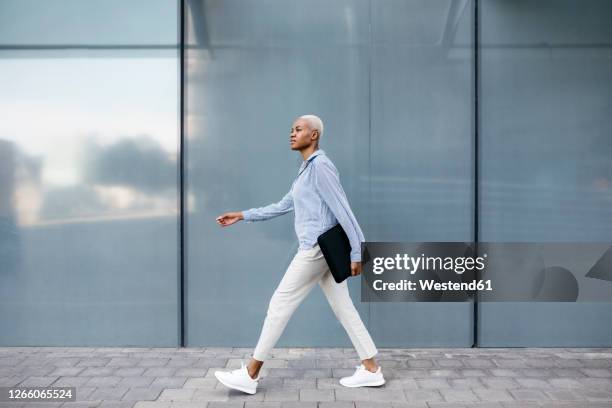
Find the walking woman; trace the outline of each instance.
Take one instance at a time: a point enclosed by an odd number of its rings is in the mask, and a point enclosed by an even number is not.
[[[347,234],[351,247],[351,272],[353,276],[361,274],[361,246],[364,236],[351,209],[339,179],[339,174],[333,163],[319,147],[319,141],[323,133],[323,123],[319,117],[305,114],[294,121],[290,134],[290,148],[301,153],[304,160],[288,193],[278,202],[266,206],[238,212],[227,212],[216,218],[218,224],[224,228],[241,220],[248,222],[262,221],[294,211],[296,232],[299,242],[298,250],[271,298],[259,340],[248,365],[229,372],[216,371],[215,376],[225,386],[251,394],[255,394],[259,379],[259,371],[284,329],[293,313],[317,282],[322,289],[333,311],[345,329],[362,362],[353,375],[341,378],[339,383],[347,387],[379,386],[385,383],[381,368],[374,360],[377,350],[350,297],[346,279],[339,284],[335,282],[317,242],[317,237],[339,223]]]

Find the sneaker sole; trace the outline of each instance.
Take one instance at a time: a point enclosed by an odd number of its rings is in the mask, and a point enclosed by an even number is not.
[[[352,388],[366,386],[379,386],[385,384],[385,380],[384,379],[374,382],[360,384],[352,385],[348,385],[340,384],[343,385],[343,386]]]
[[[215,376],[219,382],[220,382],[224,385],[229,388],[238,390],[252,395],[256,393],[256,390],[253,391],[240,386],[233,385],[228,383],[223,380],[215,373]]]

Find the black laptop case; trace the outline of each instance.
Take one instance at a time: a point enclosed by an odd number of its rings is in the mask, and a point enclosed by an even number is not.
[[[351,264],[350,257],[351,247],[347,235],[339,223],[319,236],[317,240],[320,248],[326,260],[330,270],[336,282],[340,283],[347,278],[351,276]]]

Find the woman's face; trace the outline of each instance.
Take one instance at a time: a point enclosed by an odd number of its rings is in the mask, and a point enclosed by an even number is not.
[[[316,135],[315,130],[310,129],[308,122],[304,119],[297,119],[293,124],[290,133],[290,146],[292,150],[300,150],[310,146],[316,139],[315,135]]]

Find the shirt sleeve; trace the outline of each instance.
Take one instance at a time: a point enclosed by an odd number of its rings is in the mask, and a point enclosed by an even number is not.
[[[266,206],[250,209],[242,211],[243,215],[245,221],[250,223],[256,221],[263,221],[285,214],[293,210],[293,204],[292,191],[290,190],[279,202],[270,204]]]
[[[323,200],[330,209],[347,235],[351,246],[351,252],[350,257],[352,262],[361,262],[361,242],[365,241],[362,231],[350,207],[348,200],[340,182],[338,172],[332,164],[324,162],[319,162],[315,167],[315,185],[318,192]]]

